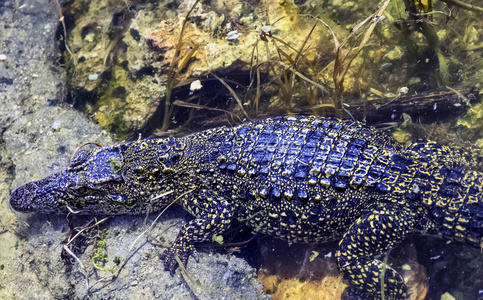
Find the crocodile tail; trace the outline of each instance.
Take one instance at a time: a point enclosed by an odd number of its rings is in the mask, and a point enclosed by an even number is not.
[[[430,181],[428,185],[422,193],[422,202],[426,207],[429,215],[429,219],[435,226],[437,233],[447,239],[467,242],[473,246],[479,247],[483,241],[483,191],[482,187],[483,181],[483,173],[471,170],[465,170],[460,167],[456,168],[438,167],[432,173]]]
[[[439,144],[434,141],[426,140],[418,140],[410,145],[405,151],[407,156],[416,160],[430,163],[443,164],[454,168],[459,167],[483,171],[483,149],[472,145],[466,145],[460,146],[454,145],[448,146]]]
[[[453,150],[451,152],[454,160],[460,162],[460,166],[466,167],[480,171],[483,171],[483,150],[479,147],[470,144],[466,144],[462,146],[453,145],[449,147]]]

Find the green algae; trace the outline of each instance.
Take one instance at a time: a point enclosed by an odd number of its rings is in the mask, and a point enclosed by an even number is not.
[[[482,131],[483,129],[483,105],[482,103],[478,103],[470,108],[466,114],[461,118],[457,120],[457,125],[465,127],[469,129],[474,130]]]

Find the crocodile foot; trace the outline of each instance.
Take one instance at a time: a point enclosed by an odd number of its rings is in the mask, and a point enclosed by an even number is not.
[[[195,247],[192,245],[182,244],[178,244],[176,243],[167,249],[166,249],[163,255],[163,259],[165,268],[165,270],[169,270],[173,275],[175,268],[179,265],[177,258],[178,258],[185,268],[187,263],[189,256],[192,255],[196,258],[197,257]]]

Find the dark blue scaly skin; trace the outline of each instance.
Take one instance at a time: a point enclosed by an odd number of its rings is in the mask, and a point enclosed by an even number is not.
[[[421,141],[405,148],[377,130],[357,122],[304,116],[270,118],[233,127],[216,128],[180,138],[148,139],[78,153],[65,171],[23,186],[12,192],[10,202],[13,209],[24,212],[63,213],[74,211],[85,214],[134,214],[158,211],[175,200],[196,218],[184,225],[173,244],[165,253],[165,267],[172,271],[177,266],[176,255],[185,264],[195,250],[193,245],[223,233],[235,217],[244,221],[256,231],[297,243],[317,243],[339,239],[339,248],[336,254],[340,271],[350,284],[350,295],[356,299],[379,299],[381,295],[381,271],[384,267],[379,258],[411,232],[420,232],[466,242],[478,248],[482,242],[483,226],[482,174],[468,168],[480,162],[482,157],[467,149],[453,149],[431,142]],[[390,267],[385,268],[385,299],[403,299],[407,297],[407,289],[400,275]]]

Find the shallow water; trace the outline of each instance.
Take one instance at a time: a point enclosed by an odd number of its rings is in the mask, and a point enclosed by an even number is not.
[[[90,226],[100,219],[58,216],[14,214],[8,206],[10,189],[65,169],[77,146],[89,141],[107,145],[124,140],[171,134],[178,135],[226,124],[233,125],[248,119],[296,113],[353,118],[377,126],[405,145],[420,138],[432,139],[444,144],[470,144],[483,147],[483,113],[479,99],[483,74],[481,14],[439,2],[423,16],[411,18],[405,11],[404,1],[393,1],[382,11],[385,3],[354,1],[212,1],[200,5],[191,11],[184,31],[182,21],[196,1],[61,1],[61,16],[54,0],[5,0],[0,3],[0,175],[0,299],[116,298],[163,299],[286,299],[338,299],[346,286],[337,270],[335,256],[336,244],[301,246],[259,236],[248,244],[229,248],[201,247],[199,263],[190,259],[187,268],[193,282],[179,270],[174,277],[165,271],[160,256],[164,249],[151,239],[137,238],[157,216],[122,216],[108,219],[79,238],[76,251],[79,261],[61,252],[75,226]],[[415,234],[390,251],[389,262],[405,272],[414,299],[441,299],[445,293],[457,299],[477,299],[483,288],[483,264],[479,249]],[[170,208],[154,228],[151,236],[173,241],[183,223],[191,217],[179,209]],[[105,266],[96,269],[91,259],[103,228],[108,229]],[[126,259],[134,242],[133,253],[115,281],[98,281],[120,267],[116,261]],[[244,228],[234,243],[250,239],[250,229]]]

